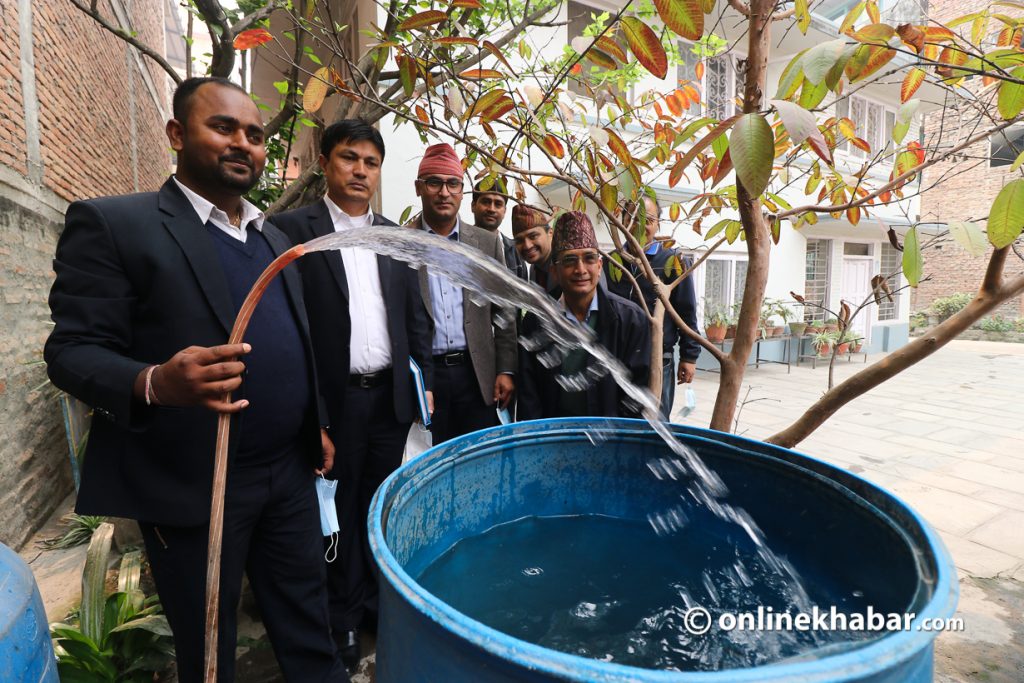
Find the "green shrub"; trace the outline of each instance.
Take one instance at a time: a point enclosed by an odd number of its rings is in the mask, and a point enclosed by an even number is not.
[[[930,306],[930,310],[942,320],[944,320],[961,311],[974,297],[967,293],[957,293],[950,296],[935,299]]]
[[[1000,315],[994,315],[982,320],[978,326],[982,331],[1001,333],[1015,331],[1015,321],[1004,318]]]
[[[117,591],[105,596],[106,569],[113,533],[113,525],[104,522],[93,532],[83,572],[83,596],[77,625],[62,623],[52,624],[50,628],[58,661],[58,672],[62,683],[92,682],[129,683],[152,683],[155,674],[167,668],[175,655],[171,631],[156,596],[146,596],[140,586],[141,570],[141,551],[124,554],[119,569]]]

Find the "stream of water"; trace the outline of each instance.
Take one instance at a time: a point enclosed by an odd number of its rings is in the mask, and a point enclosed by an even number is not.
[[[351,247],[362,248],[406,262],[415,267],[428,266],[433,273],[442,274],[463,288],[473,302],[490,301],[504,310],[495,323],[500,326],[515,325],[515,311],[524,309],[538,316],[544,328],[540,337],[520,340],[526,349],[537,351],[539,360],[553,371],[570,349],[583,348],[596,360],[585,374],[559,380],[578,391],[606,373],[610,374],[630,399],[640,406],[642,414],[669,449],[664,455],[650,459],[646,465],[657,480],[679,480],[681,502],[700,505],[726,524],[737,526],[752,544],[751,557],[784,583],[787,602],[794,609],[809,612],[813,603],[795,570],[788,561],[770,550],[760,528],[747,512],[727,502],[728,490],[717,474],[706,466],[698,454],[675,438],[668,426],[660,420],[656,401],[647,389],[634,385],[626,367],[597,342],[592,331],[567,319],[560,304],[539,287],[514,276],[505,267],[476,249],[419,230],[381,226],[376,226],[319,237],[305,244],[306,253]],[[655,535],[660,537],[675,536],[688,527],[687,518],[682,507],[650,511],[648,521]],[[606,438],[597,427],[589,439],[597,446]],[[742,562],[734,573],[741,584],[746,571]],[[816,642],[814,634],[807,634],[812,646],[826,644]]]

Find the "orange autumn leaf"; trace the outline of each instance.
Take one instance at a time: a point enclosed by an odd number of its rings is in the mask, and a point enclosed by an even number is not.
[[[564,148],[561,142],[553,135],[549,134],[545,136],[542,142],[542,146],[554,157],[560,159],[564,157]]]
[[[260,28],[246,30],[240,33],[234,38],[233,47],[238,50],[245,50],[253,48],[273,40],[273,35],[266,29]]]

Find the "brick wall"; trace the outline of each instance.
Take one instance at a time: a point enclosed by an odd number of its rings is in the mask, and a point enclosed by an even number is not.
[[[132,49],[66,2],[0,1],[0,18],[7,29],[0,34],[0,380],[0,506],[0,542],[17,547],[30,537],[72,488],[64,430],[59,406],[45,383],[45,369],[36,364],[50,328],[47,295],[53,277],[51,263],[67,202],[76,199],[157,189],[169,172],[171,158],[163,131],[170,93],[169,80],[160,69],[136,58]],[[165,0],[100,0],[98,7],[106,18],[116,17],[111,1],[126,11],[140,39],[162,50]],[[41,177],[30,176],[28,160],[32,127],[26,121],[26,106],[37,113]],[[21,42],[31,39],[36,97],[27,96],[21,70]],[[18,32],[20,11],[31,7],[32,30],[30,36]]]
[[[17,32],[18,22],[17,2],[0,2],[0,26],[6,27],[0,35],[0,166],[6,166],[23,175],[27,172],[25,153],[20,141],[25,139],[23,104],[21,89],[20,51]]]
[[[954,220],[978,220],[987,216],[993,200],[1005,183],[1020,174],[1009,172],[1009,165],[990,169],[987,160],[991,146],[987,140],[965,149],[962,155],[932,167],[925,172],[924,181],[926,186],[943,177],[942,184],[921,196],[921,221],[946,222]],[[983,257],[972,257],[950,239],[937,250],[930,250],[925,253],[925,272],[932,275],[932,280],[921,284],[912,294],[912,310],[924,310],[934,299],[960,292],[975,293],[980,285],[991,251]],[[947,131],[960,119],[953,110],[929,113],[925,123],[925,148],[938,144],[953,145],[953,140]],[[986,3],[975,0],[932,0],[928,15],[940,22],[983,9]],[[996,313],[1010,317],[1024,316],[1024,297],[1017,297],[1000,307]],[[1011,255],[1004,272],[1005,277],[1024,275],[1024,262]],[[977,116],[965,111],[961,119],[968,130],[975,130]],[[1001,28],[1002,24],[994,20],[990,23],[993,29]],[[1007,9],[1006,14],[1013,15],[1015,11]],[[948,104],[955,105],[957,100],[950,100]],[[945,129],[942,119],[945,113]]]
[[[54,508],[73,488],[60,408],[53,389],[46,381],[45,370],[39,362],[42,345],[50,329],[46,298],[52,279],[50,264],[56,239],[61,227],[60,216],[56,211],[38,212],[0,195],[0,355],[2,370],[0,377],[0,488],[0,541],[17,548],[47,517]]]

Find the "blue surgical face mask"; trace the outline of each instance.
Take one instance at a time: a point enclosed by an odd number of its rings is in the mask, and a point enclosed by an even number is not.
[[[335,503],[335,497],[337,481],[327,479],[322,475],[315,481],[319,507],[321,527],[323,535],[331,537],[331,542],[325,554],[326,562],[333,562],[337,555],[338,535],[340,531],[340,526],[338,521]]]

